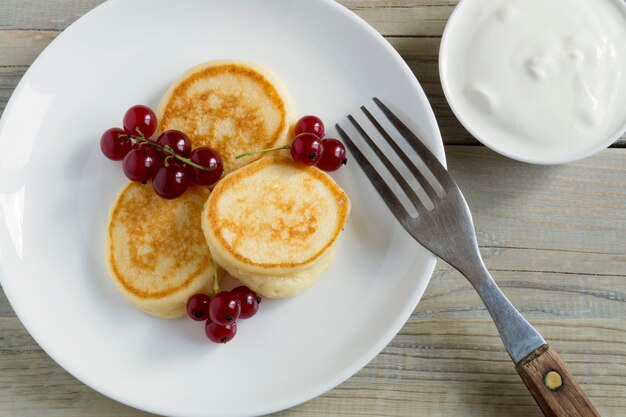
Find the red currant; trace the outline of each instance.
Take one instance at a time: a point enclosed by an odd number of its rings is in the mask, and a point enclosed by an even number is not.
[[[225,325],[220,325],[214,322],[209,319],[206,323],[205,328],[205,332],[208,338],[212,341],[216,343],[226,343],[234,338],[237,332],[237,326],[236,321]]]
[[[192,147],[191,141],[184,133],[177,130],[168,130],[160,134],[156,142],[158,144],[165,147],[168,146],[177,154],[186,158],[190,155]]]
[[[302,133],[310,133],[316,135],[319,139],[323,138],[325,130],[323,122],[317,117],[312,115],[306,115],[301,118],[296,122],[295,127],[295,134],[296,136]]]
[[[241,303],[238,297],[229,291],[222,291],[217,293],[212,300],[210,307],[210,317],[212,321],[219,325],[226,325],[234,322],[239,318],[241,310]]]
[[[213,184],[219,180],[223,172],[223,163],[218,153],[212,149],[207,147],[198,147],[192,151],[190,157],[191,161],[197,164],[208,168],[215,165],[215,169],[211,170],[204,170],[191,166],[189,168],[191,177],[196,184],[208,186]]]
[[[132,149],[125,157],[123,163],[123,171],[128,178],[133,181],[143,182],[152,179],[161,165],[162,165],[163,157],[156,149],[150,146],[140,146]]]
[[[241,302],[241,312],[239,318],[244,319],[250,318],[256,314],[258,310],[261,299],[257,294],[246,286],[239,286],[230,291],[237,296]]]
[[[122,128],[110,128],[103,133],[100,142],[100,146],[102,151],[106,157],[112,160],[122,160],[128,153],[131,149],[133,145],[132,141],[124,131]]]
[[[187,313],[191,319],[196,321],[200,321],[208,319],[209,315],[209,308],[211,299],[207,294],[198,293],[189,298],[187,305]]]
[[[123,126],[126,132],[135,135],[143,135],[146,139],[152,136],[156,130],[157,124],[157,119],[155,114],[149,107],[142,105],[135,105],[128,109],[124,116],[123,122]]]
[[[188,189],[190,177],[186,167],[178,163],[170,161],[167,166],[164,165],[159,168],[154,177],[152,184],[154,191],[161,197],[167,199],[173,199],[182,195]]]
[[[322,140],[314,134],[310,133],[302,133],[294,138],[290,148],[292,157],[296,161],[302,164],[311,166],[316,164],[322,156],[323,148]]]
[[[343,165],[347,163],[345,146],[338,139],[325,139],[322,141],[323,147],[323,153],[321,159],[317,162],[316,166],[321,169],[329,172],[338,170]]]

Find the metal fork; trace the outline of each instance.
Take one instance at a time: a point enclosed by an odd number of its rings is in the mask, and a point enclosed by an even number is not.
[[[541,336],[513,306],[499,288],[487,270],[481,258],[470,211],[460,189],[444,167],[412,131],[384,104],[377,98],[373,98],[374,103],[378,106],[397,131],[414,150],[444,191],[436,189],[365,106],[360,107],[366,117],[394,151],[419,184],[434,206],[431,210],[422,202],[415,191],[352,115],[348,116],[349,121],[389,172],[417,212],[417,217],[412,217],[399,198],[340,125],[336,125],[337,130],[355,159],[399,222],[416,241],[456,269],[467,278],[479,294],[495,323],[506,349],[514,363],[519,374],[546,416],[599,416],[597,411],[554,350],[549,347]]]

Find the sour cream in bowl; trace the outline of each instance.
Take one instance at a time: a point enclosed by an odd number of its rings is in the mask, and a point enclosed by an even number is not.
[[[626,0],[461,0],[450,17],[442,38],[439,61],[442,86],[450,107],[467,130],[485,145],[502,154],[521,161],[539,164],[559,164],[585,158],[607,147],[626,132]]]

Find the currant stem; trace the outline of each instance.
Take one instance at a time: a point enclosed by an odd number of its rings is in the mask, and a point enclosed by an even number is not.
[[[215,263],[212,258],[211,261],[210,261],[214,280],[213,289],[214,293],[213,295],[217,294],[219,292],[218,273],[217,268]]]
[[[239,159],[246,156],[250,156],[256,154],[263,153],[271,151],[281,150],[286,149],[290,149],[291,145],[286,145],[278,147],[264,149],[260,150],[255,150],[251,151],[235,156],[235,159]]]
[[[208,171],[212,171],[217,168],[217,164],[213,163],[208,167],[205,167],[194,162],[189,159],[177,154],[168,146],[162,146],[154,142],[147,139],[143,136],[137,136],[127,135],[134,139],[141,144],[146,144],[154,147],[165,153],[169,154],[167,158],[172,157],[181,161],[193,167],[203,170]]]

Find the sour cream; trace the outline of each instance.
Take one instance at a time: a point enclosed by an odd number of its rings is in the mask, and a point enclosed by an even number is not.
[[[582,158],[603,149],[619,137],[626,129],[626,1],[618,0],[462,0],[453,13],[444,34],[440,55],[440,72],[445,94],[455,114],[470,132],[485,144],[504,154],[523,161],[539,163],[559,163]]]

